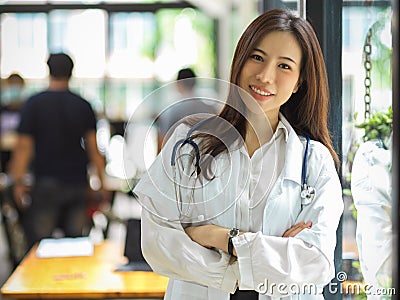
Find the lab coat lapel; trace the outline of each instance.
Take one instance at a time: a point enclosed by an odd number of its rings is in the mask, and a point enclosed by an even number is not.
[[[299,137],[286,119],[281,115],[281,120],[287,129],[288,131],[287,144],[285,156],[285,163],[280,177],[284,180],[290,180],[295,182],[301,185],[301,180],[302,164],[305,150],[304,146]]]
[[[294,130],[283,116],[281,116],[281,120],[284,124],[288,131],[287,142],[285,154],[285,162],[282,171],[268,197],[264,211],[263,232],[265,234],[271,235],[281,234],[283,228],[287,229],[287,226],[291,226],[289,218],[287,224],[282,221],[283,215],[279,214],[283,212],[276,211],[276,206],[281,201],[292,201],[290,200],[300,201],[302,163],[304,152],[304,146]],[[286,211],[284,215],[294,213],[296,212]]]

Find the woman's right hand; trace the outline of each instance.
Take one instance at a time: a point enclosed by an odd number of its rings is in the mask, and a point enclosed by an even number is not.
[[[301,222],[292,226],[292,227],[286,230],[282,236],[283,237],[293,237],[295,236],[304,229],[309,228],[311,228],[312,224],[312,222],[310,221],[306,222]]]

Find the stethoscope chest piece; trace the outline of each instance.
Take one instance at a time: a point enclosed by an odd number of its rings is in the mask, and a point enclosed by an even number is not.
[[[302,188],[301,193],[302,204],[304,205],[308,205],[314,199],[316,192],[315,188],[311,186],[304,184]]]
[[[302,186],[300,196],[302,205],[307,205],[311,203],[311,202],[315,197],[316,191],[314,187],[308,185],[307,182],[307,165],[308,153],[310,142],[310,138],[307,136],[305,136],[307,141],[303,160],[302,173]]]

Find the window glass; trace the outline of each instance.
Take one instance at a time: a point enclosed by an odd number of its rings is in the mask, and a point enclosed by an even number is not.
[[[153,65],[152,61],[154,57],[154,51],[156,39],[156,20],[153,13],[113,13],[110,17],[110,51],[108,60],[107,73],[109,77],[116,78],[153,78]]]
[[[344,1],[343,6],[343,44],[342,53],[343,95],[343,182],[345,207],[343,222],[343,268],[346,272],[349,280],[362,280],[374,288],[391,288],[391,210],[392,206],[390,194],[391,188],[391,162],[390,157],[391,151],[389,142],[391,127],[390,107],[392,102],[391,73],[391,10],[389,1]]]
[[[161,81],[168,81],[174,78],[179,69],[185,66],[196,66],[196,70],[199,75],[211,77],[215,75],[214,67],[215,63],[214,57],[215,49],[213,38],[213,24],[211,20],[203,14],[198,11],[191,9],[176,10],[168,9],[160,10],[156,13],[158,29],[157,27],[158,35],[155,63],[155,76]]]
[[[26,78],[44,78],[47,73],[45,63],[47,55],[47,34],[46,15],[42,13],[26,13],[22,14],[12,13],[1,14],[1,77],[6,77],[11,73],[16,71]]]
[[[98,9],[89,9],[85,10],[54,10],[49,13],[49,52],[58,52],[62,51],[70,54],[73,58],[75,63],[74,72],[74,77],[91,78],[100,78],[104,77],[105,63],[106,19],[106,13]]]
[[[71,89],[79,93],[93,105],[97,112],[116,120],[127,120],[133,111],[146,95],[158,87],[175,79],[177,72],[180,68],[189,66],[194,68],[198,76],[214,77],[216,73],[215,59],[214,20],[198,10],[190,9],[162,9],[155,12],[116,12],[108,14],[104,9],[55,9],[47,13],[1,13],[1,77],[5,79],[11,72],[19,72],[26,80],[26,89],[33,92],[46,88],[48,72],[46,62],[49,53],[66,52],[73,58],[75,65],[70,85]]]

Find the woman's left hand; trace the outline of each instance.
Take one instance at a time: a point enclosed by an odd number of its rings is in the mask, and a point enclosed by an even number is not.
[[[301,222],[292,226],[291,228],[287,229],[284,233],[282,237],[293,237],[295,236],[304,229],[309,228],[311,228],[312,224],[312,222],[310,221],[306,222]]]

